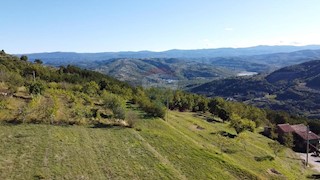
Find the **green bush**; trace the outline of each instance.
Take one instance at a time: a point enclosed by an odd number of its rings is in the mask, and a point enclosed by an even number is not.
[[[125,104],[124,100],[120,97],[116,95],[109,93],[108,94],[105,90],[102,95],[104,107],[108,109],[111,109],[114,115],[114,118],[121,119],[125,119]]]
[[[126,120],[128,124],[129,127],[132,128],[134,127],[138,120],[138,116],[137,113],[136,113],[132,111],[131,111],[129,112],[128,112],[126,116]]]
[[[45,87],[43,83],[39,81],[31,83],[28,87],[29,93],[34,94],[38,94],[36,95],[40,94],[43,94],[45,89]]]
[[[256,126],[255,122],[252,121],[248,119],[241,119],[241,117],[235,114],[233,114],[231,118],[230,125],[230,127],[234,128],[237,133],[238,134],[239,134],[244,131],[247,130],[253,132],[254,132],[255,126]]]
[[[96,95],[99,89],[100,89],[98,84],[96,82],[92,81],[89,82],[85,84],[84,85],[82,89],[83,92],[87,94],[93,96],[91,95]]]

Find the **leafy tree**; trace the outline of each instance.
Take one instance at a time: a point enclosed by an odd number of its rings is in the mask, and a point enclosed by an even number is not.
[[[284,146],[289,147],[287,148],[291,148],[294,147],[294,143],[293,134],[291,133],[287,133],[285,134],[284,134],[282,138]]]
[[[1,50],[0,53],[0,55],[6,55],[5,51],[3,50]]]
[[[20,58],[20,60],[24,61],[28,61],[28,57],[26,55],[22,55]]]
[[[83,92],[89,94],[89,95],[93,95],[97,94],[97,93],[99,89],[99,85],[94,81],[90,81],[90,82],[84,84],[83,88],[82,89]]]
[[[104,103],[104,107],[112,110],[113,113],[115,118],[120,119],[125,119],[125,112],[124,103],[122,99],[119,96],[105,92],[104,92],[102,96],[103,98]]]
[[[271,127],[270,134],[270,138],[274,140],[278,139],[278,134],[276,130],[276,126],[273,124],[271,124],[270,127]]]
[[[208,100],[206,98],[202,97],[200,97],[200,101],[198,103],[199,111],[206,112],[208,108]]]
[[[241,119],[239,115],[233,114],[231,118],[230,125],[230,127],[234,128],[237,134],[239,134],[246,130],[253,132],[255,128],[255,122],[252,121],[247,119]]]
[[[38,95],[39,94],[43,94],[43,93],[45,89],[45,87],[43,83],[39,81],[31,83],[28,87],[29,91],[29,93]]]
[[[108,81],[106,80],[101,80],[99,83],[100,90],[102,90],[107,89],[108,83]]]
[[[39,64],[43,64],[43,61],[40,59],[36,59],[35,58],[34,63]]]
[[[209,111],[211,113],[218,116],[220,118],[224,121],[229,120],[230,120],[230,115],[228,111],[226,110],[225,105],[225,101],[221,98],[213,98],[215,99],[211,99],[208,105]]]
[[[268,118],[270,122],[276,124],[283,124],[289,122],[290,120],[289,114],[285,112],[276,111],[268,110],[267,113],[267,120]]]

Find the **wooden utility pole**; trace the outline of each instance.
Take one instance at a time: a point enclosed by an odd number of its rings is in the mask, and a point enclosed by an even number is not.
[[[309,145],[309,126],[307,126],[307,141],[306,154],[306,164],[304,165],[308,166],[308,161],[309,157],[308,159]]]
[[[35,76],[35,71],[33,71],[33,80],[36,81]]]
[[[169,109],[169,97],[167,95],[167,110],[166,117],[166,121],[168,121],[168,117]]]

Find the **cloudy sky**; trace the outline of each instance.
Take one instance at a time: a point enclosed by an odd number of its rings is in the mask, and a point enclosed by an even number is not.
[[[320,17],[320,0],[211,0],[120,0],[114,1],[106,0],[11,0],[9,1],[1,2],[0,21],[0,48],[10,53],[23,53],[59,51],[88,52],[123,51],[135,51],[144,50],[161,51],[171,49],[194,49],[228,47],[245,47],[259,45],[295,45],[320,44]]]

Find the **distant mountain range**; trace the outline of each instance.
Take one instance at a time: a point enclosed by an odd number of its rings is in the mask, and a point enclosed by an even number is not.
[[[304,115],[309,117],[320,118],[320,60],[313,61],[309,61],[304,63],[283,68],[276,71],[266,76],[243,77],[231,78],[221,80],[217,80],[207,83],[206,83],[194,88],[190,88],[190,91],[195,93],[204,94],[208,96],[221,96],[229,99],[230,100],[235,100],[242,101],[262,107],[265,107],[279,110],[280,109],[296,114]]]
[[[280,53],[285,53],[303,50],[311,50],[320,49],[320,45],[309,45],[307,46],[259,46],[244,48],[226,48],[208,49],[186,50],[171,50],[160,52],[145,51],[131,52],[112,52],[90,53],[59,52],[41,53],[27,54],[30,59],[41,59],[47,63],[62,63],[65,61],[71,62],[84,61],[97,61],[110,59],[117,58],[188,58],[186,59],[195,58],[203,58],[224,57],[245,56],[249,56],[265,54]]]
[[[62,52],[46,53],[28,54],[29,60],[41,59],[47,64],[56,66],[72,64],[84,68],[101,72],[112,76],[135,85],[157,85],[162,86],[180,83],[179,87],[188,89],[192,92],[203,94],[210,96],[222,96],[232,100],[242,101],[262,107],[285,110],[310,117],[315,117],[320,118],[320,61],[315,61],[320,59],[320,46],[316,45],[310,46],[259,46],[247,48],[230,48],[187,50],[172,50],[160,52],[143,51],[137,52],[115,52],[93,53],[72,53]],[[247,72],[256,72],[260,74],[253,77],[236,77],[237,73],[242,71]]]
[[[316,50],[304,50],[296,51],[292,52],[267,54],[260,55],[246,56],[231,57],[223,58],[211,58],[209,62],[213,63],[217,62],[221,62],[221,60],[226,61],[224,62],[241,61],[251,63],[255,63],[265,65],[273,66],[277,68],[278,68],[290,65],[297,64],[308,61],[320,59],[320,49]]]
[[[210,49],[188,50],[172,50],[160,52],[143,51],[137,52],[114,52],[92,53],[80,53],[60,52],[46,53],[28,54],[29,60],[40,59],[46,64],[56,66],[72,64],[85,68],[98,71],[112,76],[124,81],[130,82],[132,84],[140,85],[142,80],[146,80],[150,82],[156,83],[160,80],[172,79],[163,75],[169,73],[177,79],[189,82],[182,82],[183,86],[193,83],[198,83],[208,82],[214,79],[234,76],[240,72],[253,72],[266,74],[282,67],[299,63],[311,60],[320,59],[320,46],[316,45],[309,46],[259,46],[247,48],[226,48]],[[156,71],[157,72],[150,76],[150,71]]]

